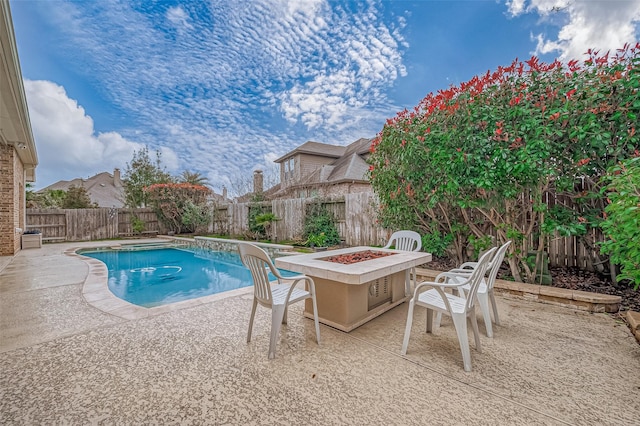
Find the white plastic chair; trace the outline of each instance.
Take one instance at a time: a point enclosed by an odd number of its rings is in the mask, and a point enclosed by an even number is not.
[[[312,300],[317,344],[320,344],[320,336],[315,289],[314,281],[309,276],[299,275],[283,278],[264,250],[250,243],[238,243],[241,260],[250,271],[254,282],[254,297],[247,338],[247,342],[251,341],[252,330],[256,309],[259,304],[272,310],[272,318],[270,344],[268,355],[269,360],[275,358],[276,346],[281,324],[287,322],[288,305],[311,298]],[[306,281],[309,290],[303,290],[295,286],[301,281]],[[270,271],[278,280],[271,283],[268,275]],[[283,281],[290,281],[290,283],[283,283]]]
[[[460,283],[448,283],[444,282],[448,277],[453,276],[446,272],[439,274],[434,282],[425,281],[416,286],[413,297],[410,301],[401,355],[406,355],[413,319],[413,313],[415,305],[427,308],[427,324],[426,329],[427,333],[432,332],[433,328],[433,313],[437,312],[451,316],[456,330],[462,354],[464,371],[471,371],[471,359],[467,331],[467,318],[471,321],[477,351],[481,353],[481,346],[475,310],[476,294],[484,276],[489,260],[497,248],[493,248],[483,255],[479,260],[477,265],[470,275],[465,278],[465,283],[471,285],[467,298],[444,292],[445,288],[454,289],[459,287]],[[425,290],[429,287],[433,289]]]
[[[383,248],[389,249],[393,246],[396,250],[407,251],[414,251],[416,252],[421,250],[422,246],[421,235],[413,231],[401,230],[403,231],[397,231],[392,234],[387,244]],[[405,294],[407,295],[411,294],[410,281],[411,281],[410,277],[413,276],[414,281],[416,278],[415,266],[406,271],[405,282]]]
[[[491,316],[489,306],[491,304],[494,316],[494,321],[496,325],[500,325],[499,317],[493,289],[497,275],[511,241],[508,241],[497,250],[487,266],[486,277],[483,278],[477,293],[478,300],[482,313],[485,325],[487,337],[493,337]],[[449,281],[461,283],[477,266],[477,262],[466,262],[459,267],[448,272],[455,274],[460,274],[459,276],[450,278]],[[465,284],[458,287],[463,291],[465,295],[470,291],[470,284]]]

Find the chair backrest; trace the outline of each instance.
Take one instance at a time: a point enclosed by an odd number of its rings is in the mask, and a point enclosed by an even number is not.
[[[389,248],[392,246],[394,246],[396,250],[407,251],[420,251],[422,247],[421,235],[413,231],[404,230],[400,231],[397,231],[392,234],[386,246],[382,248]]]
[[[501,266],[505,256],[508,247],[511,243],[511,241],[508,241],[500,247],[495,253],[492,260],[488,266],[488,275],[486,283],[488,290],[492,289],[494,285],[498,272]]]
[[[470,288],[469,293],[466,297],[466,304],[465,308],[467,312],[474,307],[476,296],[480,285],[486,273],[490,259],[494,256],[494,252],[498,249],[495,247],[487,251],[479,258],[478,263],[469,277]]]
[[[279,277],[279,273],[273,264],[267,253],[261,248],[249,243],[239,242],[238,247],[242,263],[250,270],[254,283],[254,295],[262,304],[271,304],[272,298],[271,286],[269,280],[269,272],[273,273],[276,277]]]

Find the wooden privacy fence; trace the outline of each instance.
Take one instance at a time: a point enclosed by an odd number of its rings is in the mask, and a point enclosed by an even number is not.
[[[392,231],[380,227],[376,222],[377,201],[374,194],[364,192],[347,195],[333,199],[320,201],[313,198],[284,199],[258,203],[237,203],[215,206],[213,210],[211,222],[208,229],[210,233],[232,236],[249,236],[249,211],[257,206],[269,209],[279,219],[271,226],[277,241],[289,241],[302,240],[307,205],[319,202],[332,213],[335,218],[340,237],[345,244],[350,246],[371,245],[384,246]],[[97,208],[68,210],[58,209],[27,209],[27,229],[38,229],[42,232],[44,241],[80,241],[115,238],[137,235],[133,229],[133,217],[141,220],[144,224],[143,235],[152,235],[166,233],[166,229],[158,220],[152,209],[131,209]],[[599,268],[593,261],[598,259],[597,242],[604,240],[601,232],[592,229],[587,237],[570,237],[550,236],[547,241],[546,248],[551,266],[575,266],[584,269]]]
[[[132,218],[136,217],[144,222],[144,234],[156,234],[160,232],[164,232],[154,212],[150,209],[92,208],[94,209],[26,209],[26,226],[28,230],[40,230],[44,241],[83,241],[114,238],[133,235]]]
[[[134,209],[123,208],[117,209],[118,225],[118,236],[128,236],[137,235],[133,228],[133,220],[136,218],[143,223],[143,229],[140,233],[143,235],[166,233],[167,231],[166,227],[159,221],[155,212],[149,208],[140,208]]]
[[[602,271],[610,266],[598,264],[599,254],[599,248],[598,243],[604,241],[604,236],[600,230],[590,229],[588,234],[582,237],[577,236],[565,237],[557,235],[548,237],[546,248],[549,258],[549,264],[552,266],[558,266],[577,267],[581,269]],[[606,255],[602,259],[609,259]]]
[[[259,207],[268,209],[279,219],[272,224],[272,231],[277,241],[302,240],[307,205],[320,202],[334,216],[341,239],[349,246],[370,245],[384,245],[391,233],[376,224],[375,203],[375,196],[371,193],[356,193],[333,199],[320,201],[314,198],[302,198],[278,200],[256,203],[236,203],[219,206],[214,209],[213,219],[210,232],[223,235],[242,236],[249,234],[249,226],[248,219],[250,209]]]
[[[210,231],[221,235],[244,236],[249,232],[248,218],[250,208],[258,205],[269,208],[279,220],[272,225],[274,234],[278,241],[302,240],[306,209],[307,204],[320,202],[334,215],[341,238],[348,246],[371,245],[384,245],[392,232],[376,224],[377,212],[377,202],[374,194],[365,192],[346,195],[332,200],[298,199],[275,200],[261,203],[242,203],[217,206]],[[550,266],[566,266],[592,270],[599,268],[593,262],[598,259],[597,243],[605,238],[599,230],[591,230],[587,238],[578,236],[568,237],[553,235],[548,237],[545,246],[549,259]],[[557,202],[552,194],[547,196],[547,202]]]

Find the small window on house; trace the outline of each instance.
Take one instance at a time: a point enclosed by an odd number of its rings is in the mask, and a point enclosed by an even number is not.
[[[295,168],[294,158],[288,159],[289,165],[290,180],[294,178],[294,172]]]
[[[284,179],[285,181],[292,180],[294,176],[294,159],[292,158],[290,159],[285,161],[284,164]]]

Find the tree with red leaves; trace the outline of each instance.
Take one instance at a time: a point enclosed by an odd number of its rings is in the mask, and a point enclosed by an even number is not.
[[[460,263],[492,243],[486,235],[497,235],[496,245],[512,239],[509,258],[512,275],[518,281],[536,282],[536,269],[526,260],[530,251],[542,252],[547,237],[555,232],[565,235],[586,235],[589,227],[597,227],[602,219],[607,198],[601,194],[606,169],[621,160],[632,157],[640,145],[637,129],[640,113],[640,44],[627,45],[612,55],[590,51],[585,61],[543,63],[536,56],[524,62],[516,60],[511,64],[436,93],[430,93],[411,111],[405,110],[388,120],[370,147],[369,178],[380,201],[380,224],[393,229],[414,229],[420,231],[432,246],[446,247]],[[574,199],[572,206],[549,207],[543,198],[551,191]],[[589,189],[576,191],[576,178],[584,179]]]

